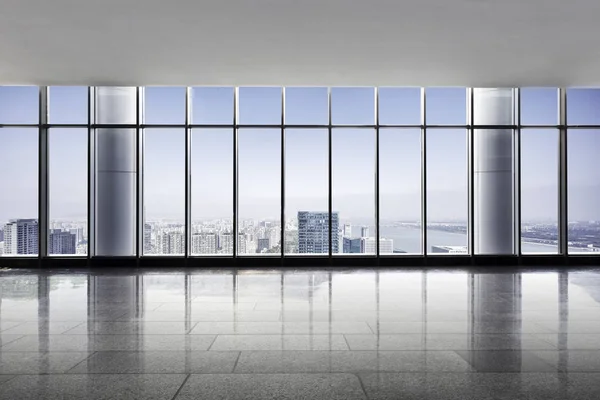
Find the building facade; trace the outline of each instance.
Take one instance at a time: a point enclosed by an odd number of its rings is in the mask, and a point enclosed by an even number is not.
[[[59,254],[68,255],[72,255],[77,253],[77,235],[66,231],[54,230],[54,232],[51,232],[49,236],[48,250],[50,254],[61,255]]]
[[[4,227],[4,255],[17,255],[38,254],[38,221],[35,219],[16,219],[14,220],[10,220]]]
[[[320,212],[298,211],[298,252],[303,253],[324,254],[329,252],[329,212]],[[332,213],[332,222],[331,231],[335,238],[337,238],[339,227],[338,212]],[[339,242],[336,240],[332,240],[332,253],[338,253],[339,249]]]

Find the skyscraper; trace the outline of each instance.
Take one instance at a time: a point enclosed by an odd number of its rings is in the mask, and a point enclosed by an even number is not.
[[[343,236],[346,237],[352,237],[352,228],[350,224],[344,224],[343,229]]]
[[[329,253],[329,212],[321,212],[299,211],[298,214],[298,253]],[[332,236],[337,240],[332,240],[332,253],[338,253],[339,247],[339,242],[337,239],[339,223],[338,212],[332,213],[332,224],[331,228]]]
[[[361,238],[368,238],[369,236],[369,227],[367,226],[362,226],[361,229]]]
[[[361,253],[368,253],[372,254],[376,253],[376,237],[369,237],[365,238],[360,238],[360,245]],[[393,253],[393,239],[380,238],[379,245],[380,249],[380,253],[384,254],[385,253]]]
[[[219,235],[219,249],[218,253],[227,254],[233,254],[233,234],[229,232],[226,232]],[[245,254],[247,246],[246,245],[246,235],[241,233],[238,235],[237,252],[240,254]]]
[[[54,230],[49,236],[49,240],[48,247],[49,254],[70,254],[68,255],[76,254],[76,243],[77,235],[69,232],[63,231],[58,231]]]
[[[159,254],[184,254],[184,235],[180,232],[163,232],[159,238],[160,243]]]
[[[259,253],[266,252],[269,248],[269,242],[270,242],[269,238],[259,238],[258,240],[256,252]]]
[[[354,238],[344,237],[343,240],[343,253],[349,254],[350,253],[361,253],[361,238]]]
[[[192,236],[192,254],[217,254],[217,235],[213,233],[194,233]]]
[[[4,226],[4,255],[11,254],[38,254],[38,221],[35,219],[17,219],[15,220],[11,220]]]
[[[84,240],[84,228],[82,227],[76,227],[78,228],[73,228],[69,229],[69,232],[76,235],[76,244],[77,244]]]
[[[144,224],[143,233],[143,250],[144,254],[151,254],[152,252],[152,239],[151,237],[152,227],[150,224],[146,223]]]

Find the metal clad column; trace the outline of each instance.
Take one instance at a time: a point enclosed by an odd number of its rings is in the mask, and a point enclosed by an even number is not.
[[[513,95],[514,91],[510,88],[490,89],[476,89],[473,94],[473,100],[474,124],[484,128],[474,130],[474,202],[475,222],[474,226],[475,254],[514,254],[514,197],[513,172],[514,158],[512,125],[514,120]],[[506,128],[495,128],[505,124]]]
[[[101,125],[132,125],[132,127],[106,127],[98,128],[96,134],[96,256],[132,256],[136,254],[135,243],[135,233],[136,213],[135,206],[136,176],[135,137],[136,131],[133,127],[136,123],[137,107],[135,87],[98,87],[95,91],[95,123]]]

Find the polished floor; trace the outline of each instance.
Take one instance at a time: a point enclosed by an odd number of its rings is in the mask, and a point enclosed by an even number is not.
[[[0,399],[386,399],[600,399],[600,270],[543,270],[516,272],[509,270],[308,270],[140,271],[108,269],[91,272],[0,270]]]

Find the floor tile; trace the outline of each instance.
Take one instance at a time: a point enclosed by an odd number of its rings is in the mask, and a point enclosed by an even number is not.
[[[240,352],[192,351],[187,352],[179,351],[167,351],[159,352],[153,351],[139,352],[117,351],[102,351],[94,354],[87,360],[73,369],[69,373],[91,374],[106,373],[110,374],[123,373],[131,373],[135,374],[146,373],[150,374],[155,373],[176,374],[185,373],[232,373]]]
[[[1,348],[3,352],[16,351],[35,352],[40,351],[44,352],[67,351],[183,351],[206,351],[214,341],[216,335],[88,335],[66,335],[50,335],[46,336],[28,335]]]
[[[187,381],[175,400],[212,399],[216,400],[274,399],[289,400],[293,399],[330,400],[343,400],[366,399],[358,379],[355,375],[347,374],[265,374],[253,375],[249,374],[219,375],[205,374],[207,375],[192,375]]]
[[[339,322],[335,323],[319,322],[248,322],[199,322],[189,334],[291,334],[308,334],[312,335],[321,334],[371,334],[372,332],[366,322]]]
[[[60,322],[51,322],[38,321],[34,322],[25,322],[14,327],[3,331],[2,334],[18,334],[22,335],[31,334],[61,334],[70,330],[82,324],[84,321]]]
[[[0,375],[0,385],[1,385],[7,382],[17,376],[18,375]]]
[[[193,328],[194,323],[174,322],[139,322],[113,321],[111,322],[91,322],[87,324],[82,324],[66,332],[71,335],[76,334],[123,334],[128,335],[132,334],[137,335],[166,334],[185,334]]]
[[[562,350],[560,351],[535,351],[533,354],[553,366],[557,367],[560,372],[600,372],[600,351],[592,350]]]
[[[0,334],[0,347],[2,347],[2,352],[4,349],[4,347],[13,342],[23,337],[24,337],[24,335],[18,334]]]
[[[600,396],[600,373],[579,373],[571,372],[565,375],[567,384],[566,395],[564,398],[568,398],[570,400],[597,400]]]
[[[453,352],[440,351],[436,352],[386,351],[377,352],[371,351],[340,351],[322,352],[300,351],[249,351],[242,353],[235,370],[236,373],[288,373],[311,372],[343,372],[376,371],[456,371],[460,372],[471,371],[471,366]]]
[[[0,398],[6,399],[35,400],[43,399],[48,400],[82,399],[91,400],[128,399],[171,400],[181,386],[186,376],[173,374],[165,375],[148,375],[131,374],[127,375],[26,375],[18,376],[0,387]]]
[[[17,326],[23,323],[24,322],[18,321],[8,321],[0,319],[0,332],[2,332],[6,330]]]
[[[238,350],[242,351],[255,350],[317,350],[321,351],[336,350],[348,350],[348,346],[343,336],[338,334],[332,335],[219,335],[210,349],[220,351],[225,351]],[[193,337],[197,335],[188,335]]]
[[[556,373],[531,373],[527,374],[509,373],[472,373],[468,374],[454,373],[430,373],[426,374],[410,373],[361,373],[359,376],[370,400],[420,400],[424,399],[431,400],[519,400],[550,399],[563,400],[560,389],[561,385]]]
[[[509,350],[542,349],[557,350],[553,344],[528,334],[519,335],[509,334],[475,334],[471,335],[459,334],[429,334],[425,335],[407,334],[399,334],[393,335],[381,334],[379,335],[347,335],[346,339],[351,350]]]
[[[557,372],[557,368],[552,364],[547,362],[536,356],[539,353],[532,351],[506,350],[480,350],[478,351],[456,351],[456,353],[469,363],[477,372]]]
[[[566,332],[576,334],[600,334],[600,321],[582,321],[579,320],[575,321],[569,321],[565,323],[561,323],[556,321],[536,321],[536,325],[537,324],[553,332]]]
[[[48,353],[26,352],[0,352],[0,374],[32,374],[55,373],[64,373],[84,360],[92,353],[84,352],[56,352]]]

